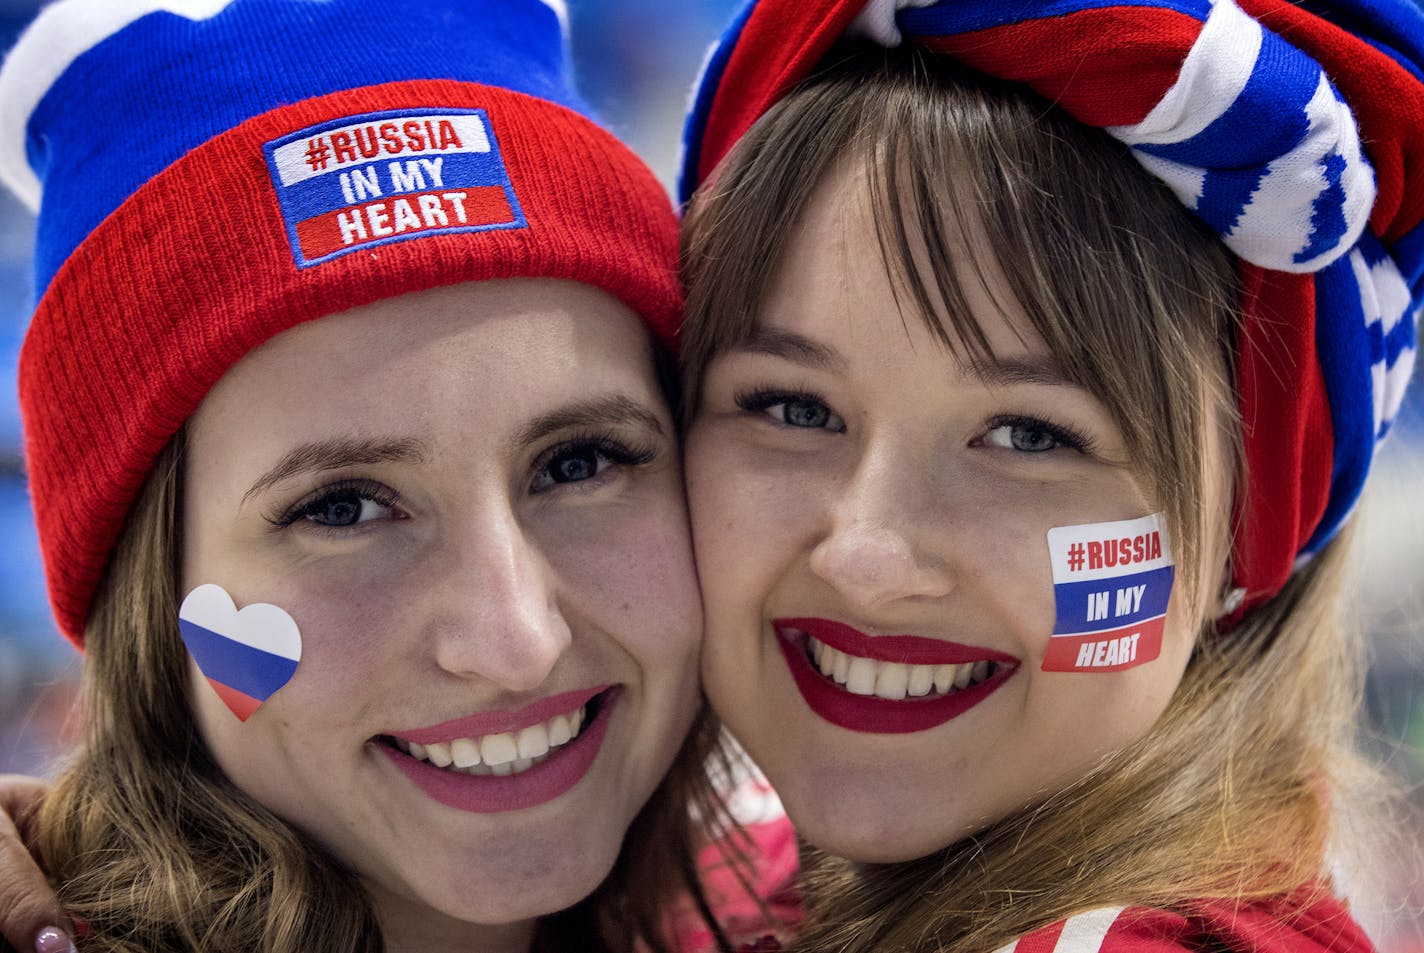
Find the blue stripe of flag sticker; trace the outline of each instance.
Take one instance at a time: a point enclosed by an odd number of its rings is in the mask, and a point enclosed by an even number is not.
[[[1174,567],[1166,566],[1136,574],[1055,585],[1056,619],[1053,634],[1074,634],[1127,626],[1165,614],[1173,583]]]
[[[180,618],[179,623],[185,645],[206,677],[262,702],[288,682],[295,671],[298,662],[237,641]]]

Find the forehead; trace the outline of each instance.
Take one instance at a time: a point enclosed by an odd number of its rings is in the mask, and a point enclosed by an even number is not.
[[[770,331],[794,331],[836,335],[854,348],[856,340],[884,343],[883,336],[894,328],[916,351],[929,347],[948,352],[957,363],[972,366],[1047,354],[1048,348],[1014,295],[977,216],[956,217],[947,228],[940,229],[932,249],[919,226],[913,196],[890,208],[871,191],[871,176],[880,173],[859,159],[837,163],[818,185],[788,235],[782,259],[774,273],[758,315],[754,336]],[[928,302],[918,301],[911,288],[912,275],[929,295]]]
[[[546,413],[566,403],[617,393],[650,403],[658,400],[650,339],[636,315],[609,295],[584,285],[541,279],[464,284],[395,298],[298,326],[246,356],[213,388],[189,424],[195,456],[224,458],[330,434],[349,436],[372,432],[413,437],[433,446],[459,446],[494,438],[506,440],[532,416]]]

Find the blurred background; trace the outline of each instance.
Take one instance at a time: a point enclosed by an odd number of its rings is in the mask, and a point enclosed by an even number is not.
[[[1395,848],[1365,858],[1371,885],[1361,886],[1362,915],[1387,953],[1424,953],[1424,874],[1418,867],[1424,836],[1424,380],[1416,379],[1360,516],[1359,622],[1369,631],[1372,654],[1367,703],[1371,719],[1370,742],[1399,779],[1409,798],[1400,818],[1405,834]],[[14,384],[16,357],[31,305],[30,257],[32,218],[8,194],[0,195],[0,541],[0,771],[46,775],[72,742],[71,712],[78,675],[77,656],[59,636],[48,615],[39,558],[22,475],[20,430]],[[709,43],[740,3],[735,0],[568,0],[581,90],[614,131],[645,158],[671,191],[677,161],[681,117],[688,93]],[[41,4],[38,0],[0,0],[0,49],[7,50]]]

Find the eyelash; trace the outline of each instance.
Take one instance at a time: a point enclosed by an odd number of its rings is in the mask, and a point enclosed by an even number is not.
[[[1073,450],[1085,455],[1091,455],[1095,449],[1092,438],[1070,426],[1051,423],[1041,418],[1019,415],[1007,415],[991,418],[983,429],[985,433],[1004,426],[1025,428],[1043,432],[1051,436],[1062,448]]]
[[[838,416],[826,401],[814,393],[765,386],[737,392],[734,396],[735,403],[741,410],[751,413],[763,413],[770,408],[779,404],[797,402],[818,404],[826,408],[828,412],[834,416]],[[830,428],[796,428],[800,429],[826,429],[832,432],[841,432]],[[784,424],[789,427],[794,425]]]
[[[333,497],[354,493],[362,500],[372,502],[382,506],[391,507],[398,502],[399,496],[395,491],[384,485],[375,481],[360,479],[347,479],[323,486],[280,513],[269,516],[268,521],[277,527],[287,527],[315,513],[320,506],[329,502]],[[338,530],[349,527],[324,526],[313,521],[313,525],[323,529]]]
[[[536,477],[543,476],[551,465],[562,455],[581,450],[590,450],[610,463],[622,467],[638,467],[654,462],[659,452],[653,443],[630,443],[605,433],[578,434],[546,450],[537,457],[532,468]],[[593,482],[602,474],[597,472],[587,480],[562,482],[551,480],[548,486],[531,489],[535,493],[545,493],[559,486],[575,487],[579,484]]]
[[[1088,435],[1070,426],[1053,423],[1040,418],[1021,415],[1001,415],[990,419],[984,429],[986,433],[1000,427],[1020,427],[1040,431],[1049,435],[1063,448],[1072,450],[1085,455],[1091,455],[1094,450],[1094,442]],[[755,413],[761,413],[778,404],[796,401],[821,404],[829,409],[829,405],[815,394],[803,391],[779,389],[774,387],[758,387],[750,390],[738,392],[734,398],[736,405],[744,411]]]

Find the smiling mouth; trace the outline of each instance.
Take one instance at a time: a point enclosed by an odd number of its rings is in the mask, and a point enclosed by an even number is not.
[[[819,618],[773,619],[774,638],[798,691],[812,712],[827,722],[850,731],[877,734],[910,733],[932,729],[962,715],[986,700],[1011,678],[1020,666],[1017,658],[995,650],[940,639],[909,635],[871,636],[843,623]]]
[[[807,635],[804,650],[808,660],[824,677],[851,694],[894,700],[927,697],[945,697],[991,680],[1004,665],[990,659],[956,664],[910,664],[880,661],[843,652]]]
[[[402,752],[417,760],[449,772],[474,776],[509,776],[523,773],[557,755],[561,749],[579,737],[585,728],[595,720],[609,692],[605,691],[567,712],[557,714],[547,720],[513,731],[458,738],[423,744],[389,735],[379,736],[378,742]]]

